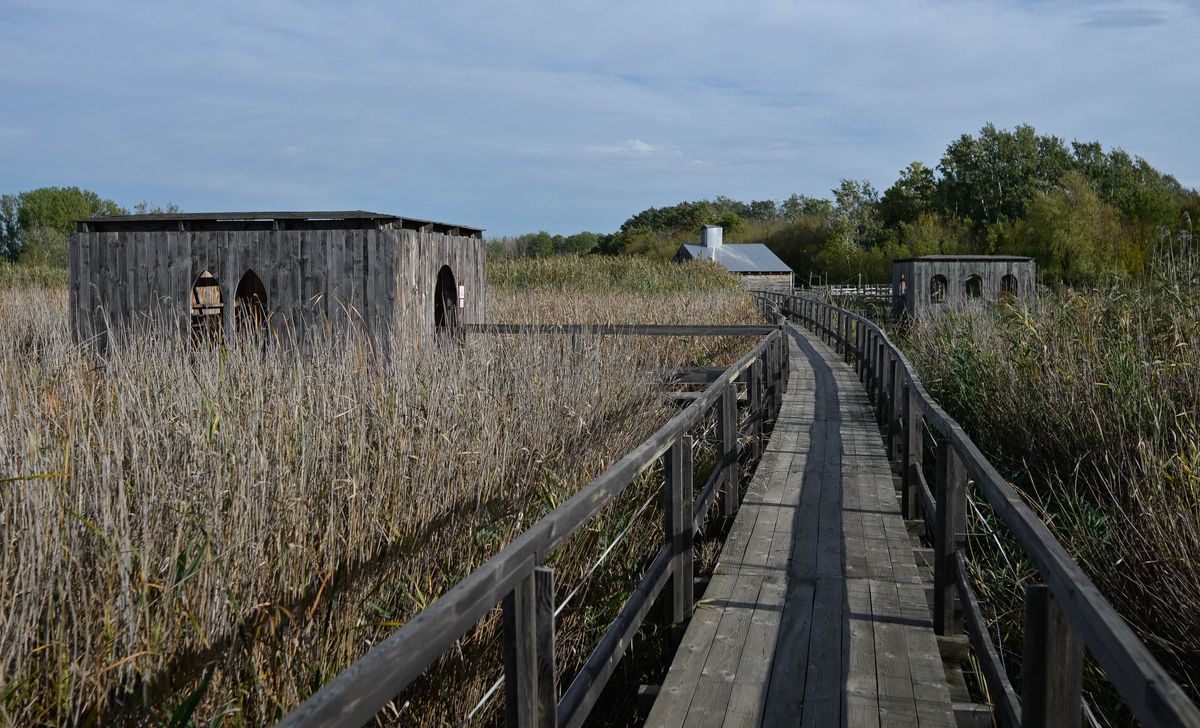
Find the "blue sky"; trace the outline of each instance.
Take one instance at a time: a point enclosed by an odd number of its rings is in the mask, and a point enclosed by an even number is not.
[[[80,2],[0,0],[0,193],[51,185],[80,185],[125,204],[175,202],[188,211],[267,209],[365,209],[486,227],[490,233],[611,231],[640,209],[724,194],[739,199],[782,199],[794,192],[826,196],[842,177],[866,178],[882,189],[913,159],[935,164],[950,140],[992,122],[1003,128],[1030,122],[1040,132],[1123,147],[1193,187],[1200,187],[1200,6],[1195,2],[786,2],[507,0],[503,2]]]

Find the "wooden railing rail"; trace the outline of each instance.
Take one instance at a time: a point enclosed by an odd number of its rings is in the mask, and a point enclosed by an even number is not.
[[[746,403],[752,431],[762,436],[761,423],[775,417],[786,382],[788,347],[780,326],[697,327],[629,326],[542,327],[489,325],[478,330],[499,333],[598,333],[640,335],[753,335],[761,338],[752,350],[717,376],[695,400],[643,442],[525,532],[283,718],[279,726],[360,725],[367,722],[431,666],[459,639],[501,602],[503,606],[506,719],[509,726],[578,726],[583,722],[658,595],[671,583],[670,611],[676,626],[689,618],[693,607],[692,540],[719,492],[725,516],[737,512],[739,492],[738,382],[746,381]],[[637,476],[664,457],[665,542],[610,627],[560,699],[557,693],[558,674],[554,659],[554,571],[544,566],[555,550],[624,492]],[[720,460],[695,498],[692,430],[704,426],[710,411],[716,411]]]
[[[901,466],[901,506],[908,519],[921,512],[934,543],[934,627],[939,634],[955,634],[964,626],[985,678],[1000,726],[1080,725],[1083,654],[1085,646],[1138,721],[1147,726],[1200,726],[1200,712],[1060,543],[953,419],[929,396],[907,358],[877,325],[856,313],[807,297],[765,293],[758,295],[816,333],[852,359],[865,387],[874,401],[889,452]],[[982,616],[969,576],[965,553],[967,488],[975,487],[1037,568],[1044,585],[1032,585],[1026,593],[1023,682],[1019,697],[1010,682]],[[931,491],[923,473],[923,432],[928,427],[937,441],[935,486]]]
[[[761,337],[774,331],[776,327],[764,325],[685,325],[641,324],[519,324],[487,323],[483,324],[463,324],[463,331],[471,333],[512,334],[566,334],[642,336],[748,336]]]

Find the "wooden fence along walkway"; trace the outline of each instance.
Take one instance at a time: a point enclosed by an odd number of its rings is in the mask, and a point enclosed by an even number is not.
[[[684,380],[711,384],[671,421],[288,715],[283,726],[360,725],[368,721],[495,607],[504,604],[506,722],[511,726],[581,726],[659,593],[663,593],[674,624],[687,631],[648,720],[652,725],[953,725],[954,719],[935,636],[967,635],[992,704],[993,718],[1001,726],[1079,726],[1085,650],[1143,726],[1200,726],[1200,713],[1062,547],[959,427],[926,393],[910,364],[874,323],[843,309],[809,298],[764,293],[760,299],[769,322],[789,318],[802,327],[613,327],[604,334],[762,336],[755,348],[727,371],[694,370]],[[546,559],[660,458],[664,461],[665,542],[589,659],[560,695],[554,659],[554,577]],[[1021,691],[1011,685],[972,588],[965,550],[968,489],[987,502],[1045,582],[1026,588]],[[710,507],[735,520],[709,587],[697,604],[694,589],[693,536]],[[693,435],[712,412],[718,423],[719,464],[703,484],[693,483]],[[933,542],[933,607],[928,607],[903,520],[923,520]],[[775,426],[740,512],[738,454],[745,445],[760,452],[765,424]],[[931,478],[925,474],[923,446],[930,433],[937,452]],[[898,510],[892,475],[893,464],[902,475]],[[522,327],[506,327],[494,334],[528,334]],[[576,336],[585,330],[555,329]]]
[[[1107,678],[1138,721],[1144,726],[1200,726],[1200,713],[1048,529],[986,459],[958,424],[928,395],[908,360],[877,325],[854,313],[817,300],[762,293],[764,304],[814,331],[853,364],[874,404],[884,436],[885,448],[902,473],[901,510],[907,519],[923,519],[933,537],[934,629],[940,635],[953,636],[965,631],[990,695],[995,722],[1001,726],[1080,726],[1084,651]],[[968,488],[971,496],[986,501],[1002,526],[1007,529],[1044,582],[1025,588],[1022,682],[1019,694],[1013,687],[991,637],[970,578],[965,547]],[[923,451],[926,434],[932,435],[936,448],[932,488],[925,472]]]
[[[756,347],[724,371],[696,370],[684,379],[708,384],[707,388],[663,427],[519,537],[285,717],[281,726],[358,726],[366,723],[500,603],[504,613],[504,678],[507,724],[523,726],[581,726],[659,594],[667,589],[672,622],[681,627],[691,616],[693,604],[693,538],[709,510],[718,504],[726,516],[735,515],[740,500],[739,451],[746,445],[759,450],[766,425],[773,421],[786,387],[788,349],[779,326],[633,326],[597,327],[484,326],[481,330],[497,334],[549,334],[574,335],[594,331],[614,335],[725,336],[761,336]],[[664,464],[663,492],[666,508],[664,543],[598,645],[560,696],[555,662],[554,609],[554,571],[544,566],[555,550],[625,491],[636,477],[660,461]],[[712,414],[716,419],[719,463],[703,484],[693,482],[693,437]]]
[[[870,404],[854,370],[814,335],[789,327],[791,343],[789,386],[769,442],[722,551],[711,582],[693,618],[647,722],[653,727],[754,726],[955,726],[955,720],[931,617],[906,527],[899,511],[891,469]]]

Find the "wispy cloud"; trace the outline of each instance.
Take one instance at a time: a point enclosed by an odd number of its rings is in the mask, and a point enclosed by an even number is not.
[[[1126,3],[1011,3],[992,0],[751,1],[736,5],[709,0],[596,0],[551,4],[538,0],[414,4],[370,0],[146,5],[126,0],[91,6],[67,0],[6,0],[0,14],[0,193],[46,184],[79,184],[126,202],[169,199],[190,210],[258,207],[375,209],[479,225],[498,233],[532,230],[613,229],[640,208],[719,194],[745,198],[782,198],[793,192],[824,195],[843,177],[866,177],[883,188],[914,158],[934,164],[949,141],[990,121],[1005,127],[1028,121],[1044,132],[1121,146],[1184,179],[1196,179],[1200,158],[1193,137],[1200,99],[1193,49],[1200,27],[1196,6],[1180,0]]]
[[[1085,27],[1098,28],[1125,29],[1159,26],[1168,22],[1167,16],[1162,12],[1150,9],[1130,8],[1114,8],[1090,11],[1083,18],[1078,24]]]

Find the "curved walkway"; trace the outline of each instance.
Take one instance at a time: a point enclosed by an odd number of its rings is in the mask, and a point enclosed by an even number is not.
[[[708,588],[699,603],[647,722],[648,726],[953,726],[955,722],[927,602],[897,503],[890,468],[873,411],[852,368],[813,334],[790,326],[791,376],[775,428],[726,542]]]

